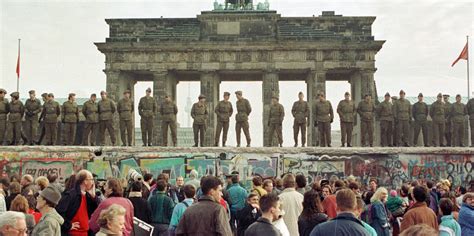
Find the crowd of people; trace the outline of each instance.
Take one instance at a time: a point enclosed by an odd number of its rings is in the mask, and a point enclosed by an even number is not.
[[[240,174],[235,171],[221,178],[214,176],[203,176],[199,178],[197,171],[191,170],[186,181],[182,175],[171,181],[168,174],[162,173],[154,177],[152,173],[138,174],[129,174],[126,179],[110,178],[102,181],[87,170],[81,170],[61,183],[56,175],[41,176],[34,179],[31,175],[0,177],[0,235],[45,235],[50,236],[69,235],[76,236],[99,235],[136,235],[137,220],[153,228],[153,236],[195,235],[252,236],[327,236],[332,235],[425,236],[442,235],[467,236],[474,235],[474,190],[471,183],[469,191],[464,186],[452,186],[448,180],[433,181],[429,180],[420,180],[404,184],[400,188],[390,189],[378,186],[377,178],[370,179],[368,183],[362,183],[352,175],[343,179],[333,176],[329,180],[323,179],[308,185],[306,175],[288,173],[279,178],[263,178],[258,175],[252,176],[251,186],[240,180]]]

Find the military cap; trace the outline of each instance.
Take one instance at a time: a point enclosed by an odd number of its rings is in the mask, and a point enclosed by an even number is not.
[[[387,92],[385,95],[386,98],[387,96],[390,97],[390,94]]]
[[[13,92],[9,95],[12,97],[20,98],[19,97],[19,93],[17,92]]]
[[[108,93],[105,91],[101,91],[100,93],[101,95],[106,94]]]
[[[364,97],[365,99],[365,97],[372,96],[371,94],[365,94]]]
[[[448,94],[443,94],[443,97],[450,97],[450,95]]]
[[[152,91],[150,87],[146,89],[146,92],[151,92]]]
[[[299,95],[303,95],[303,92],[300,91],[298,94]]]
[[[6,94],[8,92],[2,88],[0,88],[0,93],[2,93]]]
[[[324,92],[320,92],[319,91],[318,96],[325,96]]]
[[[98,96],[94,93],[90,95],[92,96],[90,97],[96,97]]]
[[[54,94],[53,93],[49,93],[48,96],[49,97],[54,97]]]
[[[122,93],[124,94],[128,94],[126,93],[131,94],[131,91],[130,90],[126,90]]]
[[[31,90],[30,89],[29,94],[35,94],[35,90]]]
[[[439,98],[443,97],[442,93],[440,93],[436,96]]]
[[[42,93],[41,96],[42,97],[46,98],[48,95],[48,93]]]
[[[404,90],[400,90],[399,94],[406,94]]]
[[[461,97],[461,96],[462,95],[458,94],[457,93],[456,98]]]
[[[200,101],[200,99],[204,99],[207,97],[205,95],[201,94],[200,94],[198,98]]]
[[[224,96],[230,96],[230,93],[228,92],[224,92]]]
[[[242,96],[242,91],[236,91],[235,94],[238,95]]]
[[[278,100],[279,98],[279,96],[275,94],[271,97]]]
[[[69,93],[69,95],[67,96],[72,97],[77,95],[74,93]]]
[[[349,92],[345,92],[344,96],[345,95],[350,95],[350,93]]]
[[[421,93],[419,93],[418,97],[423,97],[423,94]]]

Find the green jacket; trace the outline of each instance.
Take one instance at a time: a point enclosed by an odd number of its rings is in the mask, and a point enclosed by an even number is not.
[[[469,117],[470,120],[474,120],[474,98],[471,98],[466,105],[466,107]]]
[[[8,99],[4,98],[2,99],[0,99],[0,120],[5,120],[7,119],[7,115],[9,112],[9,103]]]
[[[18,100],[10,102],[9,106],[10,112],[8,117],[8,121],[11,122],[16,122],[21,121],[24,113],[24,107],[22,102]]]
[[[237,100],[236,104],[237,110],[236,121],[239,122],[248,121],[248,117],[252,110],[251,106],[248,100],[244,98],[240,99],[242,100]]]
[[[376,113],[379,120],[382,121],[392,121],[394,120],[393,109],[393,104],[389,101],[384,101],[380,103],[379,103],[376,109]]]
[[[411,112],[412,112],[411,108],[411,104],[408,100],[404,98],[405,99],[398,99],[396,103],[394,105],[394,110],[395,110],[394,114],[395,120],[406,121],[412,120],[411,119],[412,115]]]
[[[299,101],[294,102],[292,109],[292,114],[294,118],[295,123],[301,124],[305,124],[306,123],[308,118],[309,118],[310,113],[310,109],[307,101],[301,101],[297,100]]]
[[[152,223],[159,224],[169,224],[171,220],[172,215],[175,204],[171,198],[167,196],[165,192],[156,192],[150,197],[148,201],[150,205],[151,209],[152,219]]]
[[[217,117],[218,121],[225,122],[229,122],[230,118],[231,117],[233,113],[233,109],[232,104],[231,102],[222,100],[216,106],[214,110],[217,115]]]
[[[53,100],[49,101],[48,101],[43,105],[44,121],[46,123],[57,123],[59,117],[61,113],[59,103]]]
[[[427,117],[429,114],[428,107],[426,103],[424,102],[416,102],[412,107],[412,115],[415,121],[422,122],[423,122],[427,121]]]
[[[191,111],[191,115],[194,120],[194,123],[192,124],[201,125],[205,125],[207,120],[208,114],[207,104],[206,103],[202,104],[198,102],[196,103],[194,103]]]
[[[284,110],[284,106],[279,103],[275,103],[277,104],[271,104],[270,107],[268,124],[282,124],[285,115]]]
[[[61,234],[61,226],[64,222],[64,220],[57,212],[54,208],[51,211],[41,217],[39,222],[36,225],[33,230],[32,235],[39,236],[60,236]]]
[[[90,123],[89,124],[93,123],[97,123],[99,122],[98,109],[98,105],[96,102],[92,102],[91,99],[83,104],[82,112],[84,116],[86,119],[86,123]]]
[[[38,114],[41,112],[42,108],[41,101],[38,99],[30,100],[32,99],[27,99],[24,106],[25,108],[25,119],[28,120],[37,120],[38,118]]]
[[[334,115],[332,106],[330,102],[326,100],[324,101],[323,101],[320,100],[315,103],[314,116],[315,120],[318,122],[332,122],[334,118]]]
[[[340,101],[337,107],[337,112],[340,118],[341,123],[342,122],[346,122],[353,123],[356,117],[357,111],[355,105],[355,103],[351,100],[348,101],[344,99]]]
[[[62,122],[67,123],[77,123],[79,120],[79,109],[76,103],[77,102],[73,102],[67,101],[63,103],[62,111]]]
[[[113,119],[113,115],[116,111],[116,107],[114,102],[111,99],[107,98],[108,99],[101,100],[99,101],[98,106],[99,116],[99,120],[103,121],[106,120],[111,120]]]
[[[157,106],[157,104],[154,98],[152,97],[147,97],[145,96],[140,99],[138,107],[139,115],[143,118],[147,118],[154,117],[158,109]]]
[[[374,101],[367,102],[364,100],[362,101],[360,101],[357,108],[357,111],[362,121],[373,121],[374,118],[375,106],[373,102]]]
[[[467,110],[465,105],[462,103],[454,103],[451,105],[450,116],[450,120],[455,123],[463,123],[467,114]]]
[[[444,103],[439,101],[435,101],[437,102],[432,103],[430,107],[430,115],[434,123],[435,122],[445,122],[446,118],[446,114],[447,112],[446,107]]]
[[[123,98],[121,99],[120,99],[117,105],[117,108],[119,115],[120,120],[132,120],[134,109],[134,104],[133,100],[124,98]]]
[[[163,121],[172,122],[176,122],[176,116],[178,112],[178,109],[176,104],[172,101],[165,101],[161,104],[160,109],[160,114],[162,115],[162,119]]]

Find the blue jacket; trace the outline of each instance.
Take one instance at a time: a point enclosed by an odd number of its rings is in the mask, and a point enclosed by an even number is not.
[[[338,214],[337,217],[330,221],[317,225],[311,232],[310,236],[321,236],[319,235],[328,236],[370,236],[369,232],[365,228],[361,221],[356,218],[352,213],[343,212]]]
[[[448,233],[449,229],[453,231],[455,236],[461,236],[461,228],[452,215],[446,215],[448,216],[443,216],[441,217],[440,230],[440,236],[449,236],[453,234]],[[445,228],[449,228],[448,231],[444,231]]]
[[[248,194],[247,190],[242,187],[237,183],[236,184],[232,184],[227,190],[229,194],[231,202],[232,203],[230,208],[232,213],[235,213],[245,207],[246,201]]]
[[[194,203],[194,200],[191,198],[187,198],[183,200],[183,202],[177,204],[173,210],[173,211],[170,223],[169,228],[174,229],[176,228],[179,222],[183,215],[185,210]]]
[[[459,213],[458,221],[461,227],[461,235],[464,236],[470,236],[474,235],[474,207],[471,206],[465,203],[464,202]]]
[[[375,230],[379,236],[388,236],[390,235],[388,219],[387,212],[384,204],[380,201],[376,201],[372,203],[372,221],[370,224]]]

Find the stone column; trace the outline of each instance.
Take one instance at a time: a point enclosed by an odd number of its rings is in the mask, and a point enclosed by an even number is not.
[[[160,104],[160,103],[164,98],[165,94],[166,94],[170,93],[168,83],[168,72],[166,71],[154,71],[153,74],[153,96],[158,105],[158,109]],[[153,144],[159,146],[163,145],[162,135],[161,124],[162,119],[160,113],[157,111],[155,118],[155,124],[154,133]]]
[[[272,96],[275,95],[279,96],[279,76],[277,71],[265,71],[262,77],[263,84],[262,85],[262,89],[263,111],[263,146],[267,147],[272,145],[270,142],[270,131],[268,126],[270,106],[271,104]],[[273,146],[275,146],[278,142],[275,137],[273,140]],[[288,111],[285,112],[288,113]]]
[[[350,79],[351,89],[351,93],[352,99],[357,107],[359,103],[363,98],[362,91],[361,86],[362,88],[361,77],[360,73],[356,72],[355,72],[351,75]],[[359,115],[357,115],[357,118],[353,128],[352,143],[353,146],[360,146],[361,142],[361,138],[360,125],[361,121]]]
[[[307,85],[307,99],[311,110],[309,122],[309,126],[307,130],[307,146],[318,146],[319,142],[319,134],[317,129],[314,125],[315,121],[313,112],[315,103],[318,99],[317,95],[321,92],[325,93],[326,89],[326,70],[320,70],[316,71],[312,70],[308,72],[306,81]]]
[[[214,114],[214,109],[217,104],[219,100],[220,80],[218,74],[214,71],[203,71],[200,76],[201,90],[201,94],[205,95],[208,108],[208,114],[209,112],[206,134],[204,142],[204,146],[210,146],[214,145],[215,132],[215,128],[217,119],[215,112]]]
[[[103,70],[106,75],[106,87],[107,97],[115,102],[115,106],[120,99],[121,94],[125,91],[124,85],[127,80],[123,73],[119,70]],[[119,125],[119,117],[118,111],[114,114],[113,121],[113,125],[115,132],[116,141],[116,145],[120,145],[121,143]],[[111,145],[110,137],[106,131],[105,145]],[[97,93],[98,99],[100,101],[100,93]]]
[[[363,99],[366,94],[370,94],[375,104],[377,100],[377,94],[375,88],[375,84],[374,77],[375,69],[365,69],[354,73],[351,77],[351,83],[352,97],[356,105]],[[359,146],[361,141],[360,132],[360,118],[361,117],[357,116],[357,122],[354,127],[353,138],[353,144]],[[378,121],[374,121],[374,144],[377,145],[380,143],[380,126]]]

